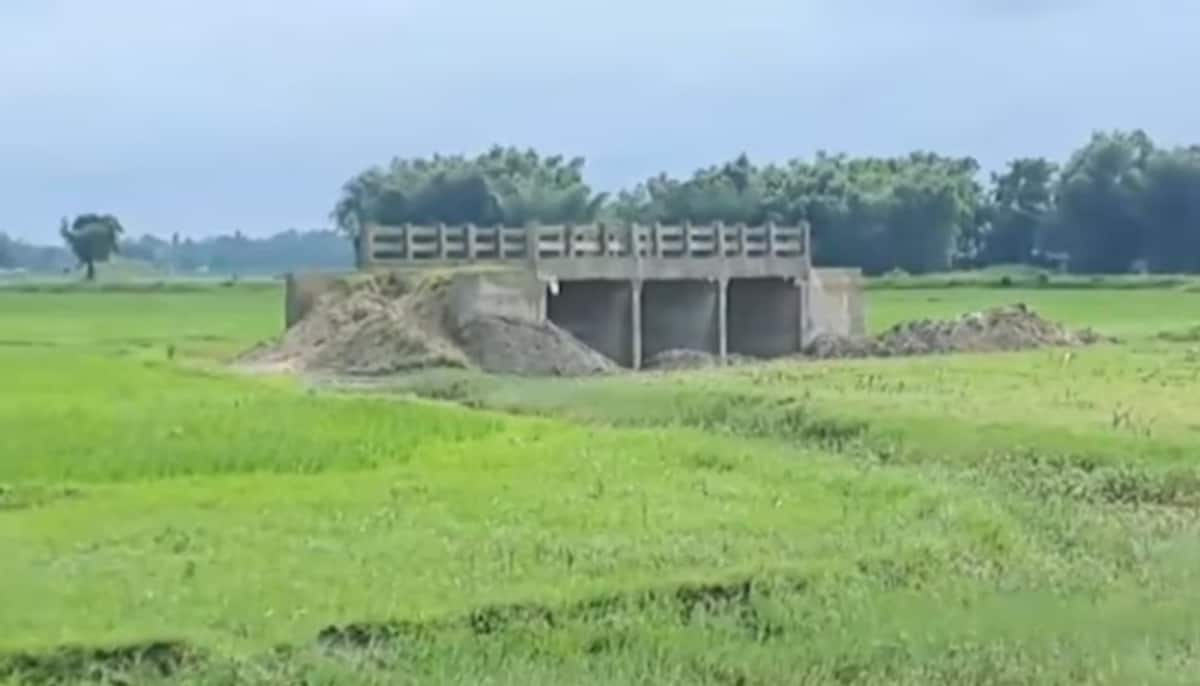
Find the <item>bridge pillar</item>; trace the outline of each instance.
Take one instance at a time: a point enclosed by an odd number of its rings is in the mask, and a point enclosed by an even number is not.
[[[728,279],[722,277],[717,280],[717,290],[718,302],[717,307],[718,351],[718,355],[721,361],[727,360],[729,350],[728,347],[729,336],[728,323]]]
[[[643,358],[643,331],[642,308],[642,281],[636,279],[631,282],[630,315],[630,324],[631,368],[635,370],[641,369]]]

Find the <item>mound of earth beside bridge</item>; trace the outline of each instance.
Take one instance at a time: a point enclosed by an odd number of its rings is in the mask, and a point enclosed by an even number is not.
[[[853,338],[833,336],[818,336],[804,348],[805,357],[822,359],[912,356],[957,353],[1009,352],[1050,347],[1073,347],[1116,341],[1089,329],[1076,330],[1044,318],[1022,303],[965,314],[955,319],[939,320],[922,320],[903,322],[874,337]]]
[[[238,358],[237,366],[254,371],[314,372],[353,376],[380,376],[428,368],[474,368],[494,374],[585,376],[616,370],[616,364],[550,322],[535,322],[501,314],[475,313],[465,317],[457,311],[451,291],[453,276],[445,273],[416,275],[391,273],[338,280],[313,298],[305,313],[279,339],[258,346]]]

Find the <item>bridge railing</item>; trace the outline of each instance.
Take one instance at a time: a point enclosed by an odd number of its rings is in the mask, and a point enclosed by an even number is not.
[[[810,235],[807,226],[778,226],[771,224],[760,226],[718,224],[708,225],[624,225],[542,226],[526,228],[459,226],[368,225],[361,238],[360,253],[365,266],[410,265],[414,263],[512,261],[572,258],[669,258],[688,259],[737,258],[790,258],[807,256]]]

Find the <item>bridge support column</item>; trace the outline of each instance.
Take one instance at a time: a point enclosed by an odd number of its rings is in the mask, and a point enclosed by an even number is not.
[[[635,370],[641,369],[643,354],[642,290],[642,282],[634,279],[631,283],[630,322],[631,344],[631,367]]]
[[[728,356],[728,343],[729,339],[728,320],[728,279],[723,277],[718,279],[717,283],[718,291],[717,315],[718,325],[718,356],[721,361],[725,361]]]

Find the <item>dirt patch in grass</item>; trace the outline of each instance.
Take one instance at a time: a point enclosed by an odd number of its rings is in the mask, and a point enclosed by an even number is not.
[[[805,348],[804,355],[815,358],[847,358],[908,356],[953,353],[1016,351],[1047,347],[1079,346],[1116,341],[1089,329],[1075,330],[1044,318],[1023,304],[1016,304],[966,314],[955,319],[943,320],[919,320],[901,323],[875,337],[853,338],[820,335]]]
[[[319,297],[307,315],[276,341],[264,344],[242,355],[236,365],[251,371],[320,372],[358,376],[378,376],[425,368],[479,368],[490,373],[576,376],[607,372],[616,365],[552,323],[537,323],[481,315],[457,325],[450,315],[449,278],[443,274],[416,276],[385,274],[344,283]]]

